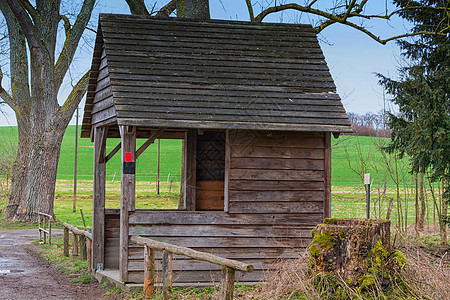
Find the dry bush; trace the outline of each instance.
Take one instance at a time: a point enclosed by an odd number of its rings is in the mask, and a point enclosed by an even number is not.
[[[299,254],[298,258],[288,261],[280,261],[273,264],[270,270],[269,269],[262,280],[265,284],[262,285],[253,292],[250,299],[289,299],[294,294],[298,292],[304,293],[309,299],[320,299],[320,295],[315,289],[307,273],[307,266],[308,256],[306,251],[303,253]]]
[[[413,226],[409,226],[406,237],[399,239],[398,246],[400,250],[404,253],[408,261],[405,276],[408,283],[415,292],[427,299],[450,299],[450,245],[442,246],[439,242],[439,227],[435,225],[425,226],[422,237],[417,237],[415,232]]]
[[[328,276],[309,276],[307,267],[308,255],[306,251],[299,255],[297,259],[288,262],[282,261],[275,263],[262,281],[266,282],[247,295],[240,295],[239,299],[332,299],[339,298],[335,293],[341,293],[341,299],[379,299],[408,299],[412,297],[416,299],[434,299],[439,300],[450,299],[450,266],[449,249],[440,252],[440,256],[428,253],[423,246],[403,241],[400,246],[400,250],[404,253],[409,263],[399,272],[400,281],[389,290],[385,290],[380,282],[376,282],[375,286],[363,293],[359,292],[358,287],[350,287],[344,281]]]

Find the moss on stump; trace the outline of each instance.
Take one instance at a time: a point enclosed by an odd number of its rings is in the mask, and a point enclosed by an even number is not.
[[[335,275],[339,278],[352,285],[359,285],[364,278],[368,284],[368,278],[364,277],[368,272],[372,265],[367,262],[373,260],[374,253],[383,253],[389,256],[390,250],[390,220],[384,220],[351,219],[337,218],[328,218],[324,220],[324,224],[319,224],[312,232],[313,240],[309,247],[310,258],[309,265],[310,270],[315,273],[330,273]]]

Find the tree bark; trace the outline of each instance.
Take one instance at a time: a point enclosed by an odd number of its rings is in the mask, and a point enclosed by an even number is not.
[[[16,163],[16,171],[21,170],[13,174],[13,184],[11,190],[10,203],[14,203],[16,206],[11,208],[7,217],[22,221],[32,221],[36,219],[38,211],[53,215],[53,207],[57,168],[61,143],[64,134],[65,128],[49,130],[44,134],[27,134],[28,138],[20,140],[18,152],[18,159]],[[27,127],[40,127],[32,122],[29,122]],[[31,132],[22,128],[19,131],[24,131]]]
[[[425,198],[424,187],[424,172],[421,172],[420,175],[420,213],[418,229],[422,231],[424,229],[424,225],[426,208]]]
[[[208,0],[177,0],[177,17],[197,19],[210,19],[209,2]]]
[[[84,74],[75,86],[63,105],[59,106],[57,97],[59,89],[93,9],[94,0],[85,0],[74,24],[65,21],[66,38],[60,56],[56,60],[55,53],[59,22],[63,19],[60,15],[60,1],[56,0],[43,2],[38,0],[34,6],[27,1],[0,0],[0,9],[7,23],[10,46],[11,96],[2,88],[1,98],[15,111],[19,131],[18,151],[13,173],[9,203],[3,218],[24,221],[32,221],[37,219],[37,211],[53,215],[53,207],[57,168],[61,144],[65,130],[78,104],[86,91],[89,73]]]

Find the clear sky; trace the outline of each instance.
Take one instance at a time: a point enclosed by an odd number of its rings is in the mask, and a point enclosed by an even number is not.
[[[364,34],[354,29],[338,24],[334,24],[325,29],[319,36],[320,43],[333,78],[337,86],[337,90],[343,101],[344,106],[347,111],[363,114],[367,112],[377,112],[383,108],[383,90],[379,85],[375,73],[381,73],[385,75],[395,76],[396,69],[399,65],[399,49],[395,42],[390,42],[386,45],[381,45]],[[249,20],[245,0],[210,0],[211,19],[237,20]],[[367,21],[370,30],[383,38],[407,32],[407,28],[411,26],[398,18],[390,22],[382,21]],[[71,70],[71,75],[76,77],[88,70],[91,65],[93,33],[88,33],[87,42],[81,47]],[[130,14],[129,10],[125,0],[99,0],[91,21],[91,27],[96,28],[98,13],[119,13]],[[301,15],[297,12],[287,11],[264,19],[269,22],[309,23],[314,25],[314,17],[306,15]],[[11,125],[16,125],[14,113],[5,105],[0,108],[6,113],[0,116],[0,126]],[[385,1],[371,0],[368,7],[368,12],[375,14],[385,11]],[[71,80],[66,80],[60,92],[60,102],[61,104],[71,87]],[[255,4],[255,15],[260,9],[260,4],[274,1],[263,0],[251,1]],[[165,4],[169,0],[159,0],[156,4],[155,9]],[[155,1],[149,0],[146,4],[150,11]],[[318,0],[325,6],[334,0]],[[80,123],[82,117],[84,101],[80,105]],[[2,85],[7,88],[9,83],[5,78]],[[75,118],[72,118],[71,124],[75,124]],[[297,0],[298,3],[303,3],[303,0]],[[82,2],[78,0],[71,3]],[[290,3],[296,1],[284,1]]]

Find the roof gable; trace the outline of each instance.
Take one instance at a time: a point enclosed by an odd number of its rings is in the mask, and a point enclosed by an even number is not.
[[[83,130],[86,134],[93,122],[92,115],[99,112],[91,110],[98,90],[99,74],[108,79],[111,85],[113,107],[97,106],[109,110],[113,115],[109,117],[120,125],[197,128],[232,128],[345,132],[352,131],[312,27],[308,25],[274,24],[210,20],[191,20],[175,18],[162,19],[127,15],[101,15],[93,62],[90,84],[88,90]]]

